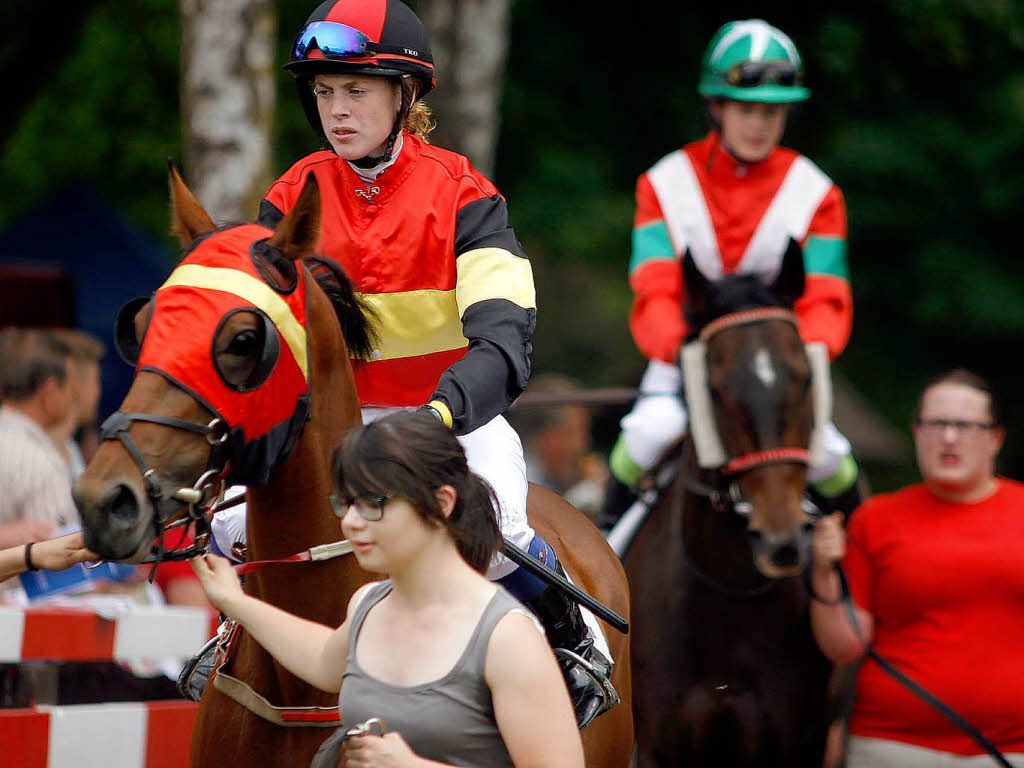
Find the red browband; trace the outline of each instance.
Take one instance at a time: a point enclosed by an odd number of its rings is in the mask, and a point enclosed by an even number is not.
[[[761,308],[732,313],[719,318],[705,326],[700,332],[699,337],[702,341],[707,341],[714,335],[724,329],[740,325],[769,320],[783,320],[798,326],[799,322],[797,316],[789,310],[781,308]]]
[[[809,453],[807,449],[801,448],[775,448],[744,455],[730,460],[725,468],[725,474],[739,474],[763,465],[779,463],[794,463],[809,464]]]

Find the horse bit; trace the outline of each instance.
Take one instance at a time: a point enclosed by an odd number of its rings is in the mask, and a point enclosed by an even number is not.
[[[160,478],[156,470],[149,465],[128,433],[134,421],[149,422],[204,435],[211,448],[209,465],[221,451],[228,438],[228,427],[222,419],[215,418],[205,425],[165,416],[116,411],[102,423],[100,430],[100,440],[119,440],[128,452],[142,475],[147,494],[154,506],[154,523],[159,541],[156,553],[151,553],[142,563],[155,563],[170,560],[184,560],[204,553],[211,530],[207,514],[223,496],[228,465],[226,460],[219,469],[206,469],[191,486],[175,486]],[[197,525],[196,541],[185,549],[166,551],[164,547],[164,537],[167,531],[193,523]],[[173,499],[185,507],[185,515],[169,523],[163,515],[162,504]]]

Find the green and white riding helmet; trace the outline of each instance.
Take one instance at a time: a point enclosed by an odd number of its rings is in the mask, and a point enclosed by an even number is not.
[[[801,56],[792,41],[785,33],[760,18],[728,22],[720,28],[707,47],[703,60],[698,92],[707,98],[721,98],[747,102],[788,103],[803,101],[810,97],[810,92],[803,84],[803,66]]]

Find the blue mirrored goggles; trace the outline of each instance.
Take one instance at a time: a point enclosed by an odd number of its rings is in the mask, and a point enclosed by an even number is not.
[[[352,27],[335,22],[319,21],[308,24],[301,32],[294,47],[294,58],[298,60],[305,59],[311,50],[319,50],[326,58],[351,58],[371,56],[378,51],[376,45],[362,32]]]

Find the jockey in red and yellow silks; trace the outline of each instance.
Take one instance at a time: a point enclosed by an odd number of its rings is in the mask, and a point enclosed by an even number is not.
[[[638,178],[629,280],[634,296],[629,325],[639,350],[650,360],[640,391],[663,394],[641,398],[622,422],[623,431],[611,454],[611,470],[620,484],[632,487],[672,443],[681,437],[688,426],[685,406],[675,393],[681,391],[679,352],[688,332],[684,318],[685,292],[680,259],[688,250],[698,269],[711,281],[732,273],[755,274],[770,279],[778,272],[791,237],[803,247],[807,289],[795,307],[804,341],[824,342],[833,360],[843,351],[850,334],[853,308],[846,257],[847,215],[841,191],[811,160],[779,144],[790,104],[808,98],[809,92],[802,84],[802,61],[788,36],[761,20],[731,22],[720,29],[707,48],[699,91],[705,98],[714,127],[707,136],[665,156]],[[826,431],[827,462],[810,468],[809,481],[828,507],[845,510],[855,504],[857,469],[847,440],[830,424]],[[605,507],[609,518],[621,509],[622,486]]]
[[[372,310],[377,342],[368,359],[352,361],[364,423],[401,408],[425,408],[456,433],[471,470],[486,480],[494,492],[502,535],[550,568],[563,573],[553,549],[530,526],[526,513],[528,487],[522,444],[503,415],[529,378],[536,305],[532,268],[510,225],[505,201],[496,188],[461,155],[431,146],[424,138],[432,126],[429,112],[419,100],[436,85],[428,33],[419,18],[399,0],[326,0],[306,19],[286,68],[294,75],[300,102],[314,131],[330,148],[304,157],[271,186],[260,206],[259,223],[274,230],[294,204],[312,174],[320,192],[321,230],[317,250],[345,270],[361,300]],[[584,617],[577,604],[533,574],[499,554],[487,573],[537,614],[553,647],[569,652],[558,657],[581,728],[618,701],[610,680],[612,666],[606,641],[595,620]],[[236,515],[213,521],[214,535],[225,552],[244,530]]]

